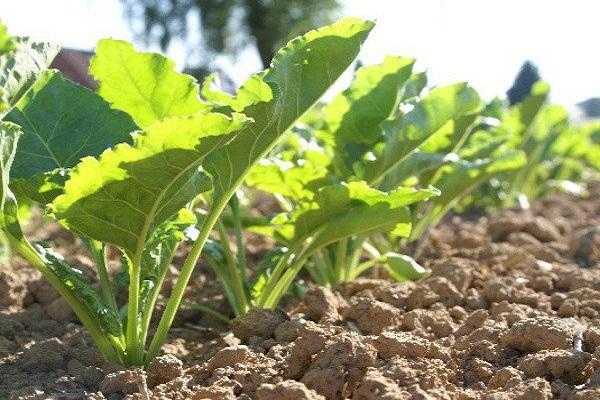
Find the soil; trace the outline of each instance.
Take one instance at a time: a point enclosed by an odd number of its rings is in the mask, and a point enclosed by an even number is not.
[[[0,275],[0,399],[15,400],[64,399],[211,399],[306,400],[351,398],[355,400],[390,399],[480,399],[487,400],[600,399],[600,185],[593,186],[588,199],[576,199],[560,193],[534,203],[530,210],[508,210],[491,215],[455,217],[435,229],[418,247],[418,262],[434,271],[430,277],[418,283],[395,283],[386,279],[363,278],[334,290],[312,287],[302,300],[288,301],[281,311],[255,310],[226,326],[197,311],[182,310],[162,355],[155,360],[146,372],[123,369],[103,362],[85,332],[53,289],[26,263],[16,257]],[[52,225],[45,225],[36,235],[57,245],[68,259],[90,274],[91,262],[81,253],[81,244]],[[226,311],[226,306],[212,277],[204,266],[198,266],[188,297]],[[250,247],[251,254],[265,251],[257,240]]]

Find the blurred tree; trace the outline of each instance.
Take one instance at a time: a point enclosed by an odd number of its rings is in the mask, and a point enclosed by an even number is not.
[[[340,0],[172,0],[120,0],[125,6],[126,15],[137,36],[147,44],[158,43],[164,51],[174,39],[182,40],[188,49],[203,50],[191,66],[191,71],[201,74],[209,67],[216,54],[225,54],[234,57],[248,46],[255,46],[264,68],[268,67],[274,52],[288,40],[306,31],[329,23],[335,18],[335,12],[340,6]]]
[[[592,97],[576,104],[584,113],[588,117],[596,118],[600,117],[600,97]]]
[[[541,78],[538,69],[530,60],[524,62],[516,76],[513,85],[507,92],[508,99],[511,106],[512,106],[522,101],[530,92],[532,87],[535,82],[541,80]]]

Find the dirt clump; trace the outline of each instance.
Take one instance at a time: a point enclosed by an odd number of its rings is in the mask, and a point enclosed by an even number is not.
[[[575,331],[572,326],[557,318],[537,317],[524,319],[516,322],[502,338],[502,345],[524,352],[533,352],[541,350],[564,349],[568,349],[572,348]]]

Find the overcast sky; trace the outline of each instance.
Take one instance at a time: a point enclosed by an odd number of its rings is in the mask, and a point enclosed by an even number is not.
[[[600,15],[600,2],[588,0],[347,0],[343,14],[377,20],[377,25],[360,55],[364,63],[378,63],[387,53],[418,58],[418,69],[427,69],[431,84],[445,84],[464,80],[468,81],[486,98],[504,94],[524,60],[530,59],[537,64],[544,79],[551,83],[553,101],[568,106],[592,96],[600,96],[600,52],[597,45],[598,19]],[[98,39],[108,36],[132,40],[132,34],[122,16],[122,8],[118,0],[0,0],[0,16],[13,34],[26,35],[55,42],[67,47],[91,49]],[[231,68],[238,77],[252,73],[259,65],[256,56],[251,54]],[[180,62],[186,57],[182,45],[174,45],[168,54]]]

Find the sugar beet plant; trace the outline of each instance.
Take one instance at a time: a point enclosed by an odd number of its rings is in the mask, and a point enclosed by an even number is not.
[[[433,224],[437,223],[456,203],[483,182],[498,174],[520,167],[524,162],[523,152],[516,150],[492,156],[475,154],[462,157],[457,154],[466,145],[474,127],[479,122],[480,100],[476,91],[464,83],[424,90],[427,81],[425,73],[413,73],[414,59],[387,56],[382,64],[363,67],[358,70],[350,87],[321,108],[308,115],[300,126],[275,149],[270,159],[254,168],[247,181],[250,185],[274,194],[283,208],[291,212],[314,198],[316,191],[324,181],[361,181],[376,189],[387,192],[413,190],[428,191],[431,197],[433,188],[442,189],[428,202],[410,204],[412,220],[406,223],[413,229],[358,233],[330,243],[313,254],[306,269],[318,284],[330,286],[352,280],[371,267],[380,264],[386,268],[390,276],[399,281],[424,277],[428,273],[409,257],[393,252],[401,243],[417,239]],[[287,244],[287,238],[271,228],[255,227],[255,230],[273,235],[279,241]],[[490,146],[489,140],[479,146]],[[277,216],[271,224],[281,217]]]
[[[581,194],[585,191],[580,183],[587,177],[596,176],[600,168],[600,140],[597,123],[577,126],[570,123],[567,111],[560,106],[548,103],[550,88],[547,83],[540,81],[533,85],[530,93],[523,101],[510,108],[503,107],[498,98],[489,103],[483,113],[486,123],[481,124],[475,136],[481,141],[482,138],[493,138],[497,146],[486,149],[487,154],[499,154],[511,149],[519,149],[525,153],[527,161],[522,168],[496,176],[494,181],[482,186],[471,201],[482,206],[527,206],[529,200],[537,198],[553,190],[563,190]]]
[[[107,359],[127,365],[146,365],[159,351],[176,314],[188,282],[208,238],[222,212],[251,169],[279,139],[314,104],[352,62],[374,24],[356,19],[346,19],[295,39],[277,53],[269,69],[250,78],[236,93],[221,103],[200,100],[196,83],[191,77],[175,72],[173,62],[158,54],[136,52],[130,44],[110,39],[99,42],[89,70],[100,85],[96,94],[46,69],[58,49],[51,45],[2,35],[2,119],[1,132],[2,202],[1,226],[13,249],[39,269],[73,309]],[[72,232],[84,239],[95,261],[100,291],[44,243],[31,243],[21,232],[17,212],[17,200],[27,198],[47,206],[53,216]],[[373,192],[363,184],[355,183],[324,189],[321,198],[303,210],[306,232],[299,229],[300,224],[286,231],[300,242],[306,235],[320,233],[324,244],[337,234],[334,229],[310,224],[330,207],[351,204],[353,208],[374,207],[382,214],[407,211],[400,205],[411,201],[413,194],[389,196]],[[174,252],[190,226],[199,227],[149,345],[149,328],[158,295]],[[129,279],[127,304],[118,306],[107,269],[106,246],[116,247],[123,255]],[[279,282],[270,281],[262,292],[264,298],[278,298]],[[206,206],[200,222],[191,210],[199,202]],[[309,250],[305,248],[287,258],[300,261]],[[349,226],[361,223],[349,218],[341,221]]]

